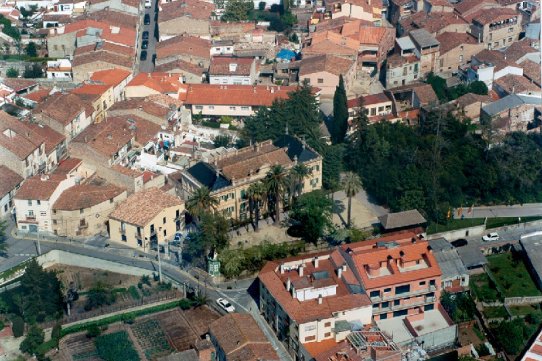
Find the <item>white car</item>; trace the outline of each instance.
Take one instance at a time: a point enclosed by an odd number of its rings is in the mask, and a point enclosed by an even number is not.
[[[145,8],[147,8],[147,9],[152,7],[152,3],[151,0],[145,0]]]
[[[218,305],[226,311],[226,312],[231,313],[235,312],[235,307],[227,300],[223,298],[218,298],[216,301]]]
[[[500,239],[500,238],[498,234],[499,233],[493,232],[483,236],[482,238],[484,242],[497,241]]]

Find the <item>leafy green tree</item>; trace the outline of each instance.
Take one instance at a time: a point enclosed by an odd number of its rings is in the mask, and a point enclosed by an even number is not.
[[[249,205],[251,217],[254,212],[254,223],[255,231],[259,231],[259,222],[261,209],[264,208],[266,197],[266,190],[265,185],[261,182],[258,182],[251,184],[247,190],[247,197],[249,201]]]
[[[9,78],[17,78],[19,75],[19,71],[16,69],[12,67],[10,67],[6,72],[6,76]]]
[[[336,144],[329,146],[324,146],[321,155],[323,156],[322,175],[322,179],[323,187],[331,191],[338,189],[340,184],[340,175],[343,171],[344,166],[343,162],[344,162],[345,147],[344,144]]]
[[[303,194],[295,201],[289,213],[290,223],[295,227],[299,234],[305,241],[315,243],[326,234],[332,230],[332,205],[331,201],[321,189]]]
[[[290,186],[291,184],[290,195],[290,199],[296,199],[302,192],[305,179],[312,174],[312,169],[308,168],[304,163],[298,163],[291,168],[289,172],[289,176],[291,179]]]
[[[93,338],[98,337],[101,333],[102,332],[100,328],[96,323],[92,323],[87,329],[87,331],[86,336],[89,338]]]
[[[112,305],[116,300],[116,295],[113,290],[111,286],[101,281],[97,281],[94,285],[89,291],[87,295],[87,300],[84,307],[86,311],[106,305]]]
[[[214,143],[215,148],[224,147],[229,147],[232,141],[232,137],[228,135],[219,135],[217,136],[216,136],[213,143]]]
[[[41,78],[43,74],[43,70],[40,64],[36,63],[31,64],[33,65],[27,66],[26,65],[23,75],[24,78]]]
[[[340,143],[344,140],[348,127],[348,117],[347,96],[346,92],[343,78],[341,73],[339,79],[339,83],[335,91],[333,101],[333,117],[332,130],[331,134],[332,136],[332,140],[334,144]]]
[[[351,226],[351,203],[352,197],[356,196],[362,189],[361,181],[358,175],[352,172],[348,172],[344,174],[344,175],[341,181],[341,187],[344,191],[348,199],[347,218],[347,227],[350,228]]]
[[[7,222],[4,220],[0,220],[0,255],[5,253],[7,249],[7,242],[6,244],[7,237],[6,233],[7,229]]]
[[[11,317],[12,327],[13,333],[15,338],[23,336],[24,332],[24,325],[25,325],[24,321],[21,316],[15,315]]]
[[[193,215],[199,219],[204,213],[216,210],[218,204],[218,200],[212,196],[209,188],[203,186],[195,190],[194,192],[188,200],[186,204],[187,210]]]
[[[494,335],[498,342],[508,354],[514,355],[519,353],[530,336],[529,328],[520,317],[510,321],[501,321],[493,331]]]
[[[27,335],[23,341],[20,345],[20,351],[25,352],[23,353],[33,354],[37,351],[39,346],[44,342],[44,331],[36,325],[30,327]]]
[[[286,171],[283,166],[279,165],[273,165],[270,170],[264,179],[264,183],[266,188],[266,192],[269,198],[269,203],[273,205],[275,209],[275,223],[277,226],[280,222],[281,203],[282,203],[287,185],[287,175]]]
[[[229,0],[226,5],[224,13],[222,17],[222,21],[230,22],[247,21],[249,18],[250,13],[254,8],[254,3],[249,0]]]
[[[31,57],[36,57],[37,55],[37,48],[36,43],[32,42],[29,42],[25,50],[26,50],[26,54]]]
[[[245,268],[245,256],[243,251],[237,250],[229,250],[221,254],[220,258],[221,262],[221,272],[226,278],[231,279],[237,277],[242,273]]]
[[[200,232],[195,233],[191,233],[185,240],[183,245],[182,254],[182,260],[196,267],[204,268],[206,264],[206,259],[208,248],[209,248],[205,242],[204,238]]]
[[[488,88],[486,84],[482,81],[475,81],[471,83],[470,82],[468,89],[468,91],[476,94],[483,95],[487,95],[488,93]]]
[[[208,254],[213,250],[219,252],[228,247],[229,246],[230,238],[229,234],[230,226],[228,221],[221,213],[215,212],[217,213],[204,213],[201,219],[200,226],[200,231],[203,243],[207,254]]]

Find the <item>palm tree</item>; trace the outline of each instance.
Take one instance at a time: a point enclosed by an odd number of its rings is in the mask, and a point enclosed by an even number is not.
[[[265,186],[262,182],[258,182],[250,185],[247,191],[247,196],[249,200],[251,213],[251,218],[253,210],[255,214],[254,227],[255,225],[255,231],[259,231],[259,226],[260,210],[265,200],[266,190]]]
[[[287,174],[284,167],[281,165],[273,165],[264,180],[265,186],[267,193],[268,197],[274,202],[275,210],[275,225],[278,225],[280,221],[280,211],[281,199],[284,195],[285,190],[287,183]]]
[[[301,163],[297,163],[299,164],[294,165],[290,171],[290,174],[292,183],[292,187],[290,197],[296,198],[300,195],[302,191],[305,178],[312,174],[312,169]]]
[[[189,212],[197,218],[200,218],[204,213],[212,210],[215,211],[218,204],[218,200],[212,196],[209,188],[205,187],[202,187],[195,190],[195,192],[191,196],[186,203],[186,206]]]
[[[361,180],[358,175],[352,172],[348,172],[344,174],[344,175],[341,181],[341,186],[345,193],[348,198],[347,228],[350,228],[351,224],[351,199],[362,189],[362,185]]]

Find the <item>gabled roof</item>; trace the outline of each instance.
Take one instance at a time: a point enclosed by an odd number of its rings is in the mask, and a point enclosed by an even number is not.
[[[451,12],[432,12],[428,14],[423,11],[419,11],[404,19],[400,20],[400,24],[405,34],[406,33],[418,29],[426,29],[430,34],[435,34],[447,27],[454,24],[459,25],[463,25],[467,28],[469,23],[464,19]]]
[[[230,186],[231,182],[226,178],[217,170],[210,165],[201,161],[186,170],[190,175],[202,185],[208,188],[212,191],[214,191]]]
[[[532,47],[530,39],[522,39],[524,40],[513,42],[504,52],[507,60],[517,62],[524,56],[530,53],[534,53],[538,54],[541,52],[533,47]]]
[[[466,33],[444,32],[436,37],[436,39],[440,44],[440,54],[442,55],[461,46],[468,44],[470,45],[477,44],[478,40],[470,34]]]
[[[37,85],[38,83],[34,80],[27,79],[13,78],[9,78],[5,77],[2,79],[2,83],[16,92],[18,92]]]
[[[56,210],[71,211],[89,208],[91,207],[110,200],[116,197],[124,191],[123,189],[109,184],[105,185],[96,185],[84,184],[82,185],[76,185],[65,190],[59,197],[53,205],[52,209]]]
[[[25,159],[45,142],[41,137],[35,134],[27,127],[25,123],[0,110],[0,147],[4,148],[13,154],[21,160]]]
[[[520,14],[514,9],[506,8],[495,8],[490,11],[484,10],[480,10],[472,15],[472,20],[477,22],[483,25],[509,19],[513,17],[519,17]]]
[[[302,59],[299,66],[299,77],[321,72],[327,72],[337,76],[346,74],[354,65],[354,61],[352,60],[339,57],[329,54],[322,54],[309,57]]]
[[[480,95],[472,93],[467,93],[455,100],[456,104],[461,108],[463,108],[469,105],[476,103],[489,103],[492,101],[491,100],[490,96],[486,95]]]
[[[217,105],[226,105],[253,106],[257,107],[264,106],[268,107],[272,105],[275,100],[283,99],[287,99],[290,93],[297,89],[297,87],[291,86],[271,86],[259,85],[255,86],[247,85],[232,85],[198,84],[188,84],[188,89],[186,93],[181,95],[186,97],[185,103],[191,105],[206,105],[210,104]]]
[[[131,72],[127,71],[127,70],[115,68],[115,69],[102,70],[94,72],[91,76],[90,79],[95,82],[99,82],[111,86],[115,86],[119,84],[124,80],[130,76]]]
[[[15,189],[15,187],[21,184],[25,180],[21,176],[4,165],[0,165],[0,199],[10,192]]]
[[[251,72],[252,65],[256,60],[253,58],[243,58],[223,56],[216,56],[211,59],[209,70],[209,75],[212,76],[221,75],[225,75],[229,76],[232,75],[249,76]]]
[[[65,126],[71,122],[80,114],[86,110],[86,105],[79,97],[74,94],[64,94],[59,92],[51,95],[42,103],[37,106],[34,110],[34,113],[41,113]]]
[[[490,116],[494,116],[497,115],[503,111],[510,109],[515,108],[524,104],[531,104],[537,106],[542,105],[542,102],[539,97],[535,97],[523,96],[515,94],[510,94],[496,101],[482,107],[483,111]]]
[[[163,59],[170,56],[183,55],[188,55],[199,58],[208,59],[210,58],[211,41],[207,40],[198,37],[182,34],[163,41],[158,42],[156,45],[156,51],[157,59]]]
[[[382,225],[386,230],[390,230],[412,226],[416,226],[427,222],[425,218],[415,209],[396,213],[389,213],[378,218]]]
[[[509,94],[514,93],[518,94],[523,93],[529,94],[534,92],[535,93],[541,91],[540,87],[536,85],[529,80],[525,76],[510,74],[508,74],[496,80],[495,80],[493,84],[498,86],[505,92]]]
[[[54,174],[49,175],[36,175],[26,180],[16,194],[15,199],[26,200],[37,200],[48,201],[61,182],[67,179],[66,175]]]
[[[185,203],[178,198],[157,188],[153,187],[148,189],[137,192],[130,196],[123,202],[111,213],[110,218],[123,222],[142,227],[146,226],[146,225],[167,208],[173,207],[177,207],[180,209]]]
[[[43,124],[31,123],[27,122],[25,124],[38,139],[43,139],[45,146],[45,153],[50,154],[54,151],[58,145],[66,140],[66,136],[54,130],[47,125]]]
[[[287,153],[290,159],[296,159],[300,162],[306,162],[318,158],[319,154],[306,145],[302,143],[299,139],[293,136],[289,135],[282,135],[272,143],[277,147],[282,148],[287,148]]]
[[[418,29],[416,30],[412,30],[409,34],[409,35],[412,39],[414,43],[421,47],[431,47],[440,45],[440,44],[432,34],[430,33],[425,29]]]
[[[182,0],[178,1],[174,1],[169,3],[163,3],[159,6],[161,7],[159,14],[158,21],[160,23],[176,19],[179,21],[183,20],[178,18],[186,17],[186,18],[202,20],[209,20],[215,8],[214,4],[209,2],[196,0]]]
[[[162,94],[176,94],[182,86],[183,86],[179,80],[179,76],[175,74],[154,72],[152,73],[140,73],[131,80],[127,85],[127,87],[136,86],[141,86],[149,88],[154,90]]]

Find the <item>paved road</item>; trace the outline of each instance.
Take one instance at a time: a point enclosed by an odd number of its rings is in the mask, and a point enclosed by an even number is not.
[[[28,259],[37,255],[39,247],[42,254],[52,250],[59,250],[105,260],[117,263],[141,268],[154,272],[158,272],[158,264],[153,256],[122,247],[111,246],[105,247],[106,239],[99,237],[92,237],[84,241],[71,242],[40,240],[39,245],[36,240],[15,238],[10,235],[14,225],[9,221],[7,239],[8,249],[6,257],[0,257],[0,272],[13,267]],[[213,308],[217,308],[214,300],[220,297],[228,298],[239,312],[251,313],[279,355],[281,360],[290,361],[291,359],[284,346],[276,337],[267,323],[259,313],[256,302],[248,292],[251,280],[228,283],[231,289],[227,289],[227,284],[217,288],[201,277],[193,277],[198,273],[190,269],[182,270],[176,262],[164,260],[162,264],[162,274],[179,285],[185,285],[190,288],[200,291],[206,295],[212,304]]]
[[[464,207],[460,215],[457,208],[454,213],[454,218],[459,218],[462,216],[465,218],[482,218],[489,217],[487,218],[504,217],[519,217],[538,216],[542,216],[542,204],[538,203],[533,204],[502,206],[473,207],[472,211],[469,212],[470,207]]]
[[[158,12],[157,9],[157,0],[152,0],[152,6],[149,10],[143,7],[143,13],[142,17],[144,17],[144,15],[149,14],[151,23],[148,25],[144,25],[142,18],[140,24],[142,30],[140,31],[141,35],[144,31],[149,31],[148,48],[146,49],[147,53],[147,58],[144,62],[140,60],[141,48],[142,39],[140,34],[140,38],[138,41],[138,50],[139,72],[152,72],[154,69],[153,55],[155,54],[155,48],[157,41],[155,34],[155,29]]]

